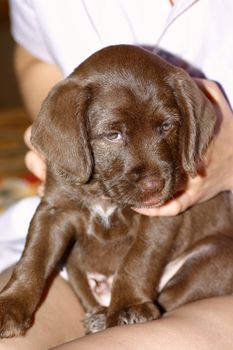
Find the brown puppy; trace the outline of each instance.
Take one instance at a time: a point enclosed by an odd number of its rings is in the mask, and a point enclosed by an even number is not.
[[[21,259],[15,268],[10,281],[0,295],[0,330],[2,338],[24,333],[30,326],[47,280],[63,256],[70,242],[75,242],[67,261],[67,267],[73,287],[89,315],[85,322],[88,333],[119,324],[142,322],[160,317],[160,309],[167,311],[189,301],[211,296],[233,293],[233,227],[232,204],[228,193],[221,194],[208,202],[196,206],[177,217],[153,218],[140,215],[133,211],[131,207],[146,207],[163,204],[184,188],[188,174],[195,175],[199,163],[213,134],[215,115],[210,103],[186,73],[152,54],[137,47],[121,45],[106,48],[93,55],[83,63],[66,79],[53,88],[43,104],[41,111],[33,127],[32,142],[48,159],[48,169],[45,195],[32,220],[29,231],[26,246]],[[94,297],[87,280],[86,272],[97,272],[109,276],[114,274],[111,302],[109,308],[101,308]],[[180,268],[161,290],[160,281],[166,266],[170,261],[178,261]]]

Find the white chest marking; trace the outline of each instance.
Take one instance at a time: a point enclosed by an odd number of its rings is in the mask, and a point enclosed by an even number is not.
[[[91,213],[91,218],[87,233],[90,235],[94,235],[92,222],[97,218],[99,219],[105,228],[110,228],[111,226],[111,218],[115,211],[117,207],[116,205],[101,205],[100,203],[96,203],[92,205],[91,205],[90,209]]]

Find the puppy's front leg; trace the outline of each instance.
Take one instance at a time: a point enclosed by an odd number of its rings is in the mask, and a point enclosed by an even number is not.
[[[160,279],[165,262],[166,257],[170,249],[170,244],[169,240],[160,241],[158,245],[155,238],[153,241],[152,235],[145,235],[137,238],[132,248],[127,255],[115,278],[113,286],[111,303],[108,310],[107,322],[107,327],[109,327],[123,324],[142,323],[151,320],[156,319],[160,317],[160,312],[154,303],[157,293],[156,288]]]
[[[10,280],[3,290],[0,295],[0,337],[9,337],[22,334],[31,326],[33,314],[40,300],[47,277],[51,274],[60,258],[61,258],[73,232],[73,227],[71,221],[69,223],[69,216],[63,214],[62,209],[52,208],[44,201],[39,206],[31,222],[25,248],[22,257],[14,269]]]

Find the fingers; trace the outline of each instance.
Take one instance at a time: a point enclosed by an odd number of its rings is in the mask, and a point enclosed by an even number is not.
[[[193,179],[190,179],[186,190],[182,195],[162,206],[157,208],[134,208],[132,209],[144,215],[153,216],[174,216],[184,211],[188,208],[196,204],[207,200],[224,190],[232,188],[233,181],[231,164],[233,164],[232,159],[232,111],[221,89],[215,82],[201,79],[195,79],[196,82],[201,90],[209,97],[215,108],[216,112],[222,116],[222,123],[220,131],[208,149],[205,158],[206,176],[197,176]]]
[[[175,216],[184,211],[189,207],[193,205],[193,199],[190,195],[189,192],[185,192],[184,194],[179,197],[160,207],[154,208],[131,208],[135,211],[141,214],[149,216]]]
[[[228,108],[226,109],[231,109],[226,97],[218,84],[213,81],[204,79],[194,78],[195,81],[199,87],[207,96],[211,98],[212,103],[221,107],[221,109]]]
[[[42,181],[45,181],[46,167],[44,161],[38,154],[33,151],[28,151],[25,157],[25,162],[27,167],[36,177]]]
[[[151,216],[175,216],[183,212],[187,209],[192,206],[196,203],[203,201],[202,194],[204,197],[203,182],[203,177],[199,176],[194,177],[189,179],[186,191],[174,199],[173,199],[166,204],[160,207],[150,208],[131,208],[135,211],[141,214]]]
[[[32,126],[29,126],[26,130],[24,134],[24,141],[25,143],[28,147],[30,149],[36,152],[36,151],[32,145],[30,140],[31,136],[31,132]]]
[[[30,141],[31,133],[31,125],[26,131],[24,135],[24,139],[26,144],[29,148],[30,149],[27,153],[25,157],[25,162],[28,169],[38,178],[42,181],[45,181],[46,173],[46,167],[45,160],[42,155],[38,153],[38,152],[32,145]]]

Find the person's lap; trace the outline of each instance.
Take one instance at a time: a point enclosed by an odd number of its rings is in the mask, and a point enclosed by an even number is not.
[[[116,327],[93,335],[81,338],[77,340],[50,350],[110,350],[142,350],[181,350],[217,350],[221,349],[228,350],[232,350],[233,336],[233,315],[232,311],[233,305],[233,296],[229,297],[222,297],[203,300],[186,305],[170,313],[165,317],[155,321],[131,326]]]
[[[71,350],[75,349],[84,350],[100,349],[102,350],[135,349],[154,350],[161,349],[165,350],[172,349],[204,350],[208,349],[215,350],[219,349],[232,350],[233,336],[232,328],[233,320],[233,297],[223,297],[204,300],[184,306],[168,314],[160,320],[149,322],[145,324],[112,328],[94,335],[83,337],[83,330],[80,320],[83,315],[83,311],[67,282],[60,277],[56,277],[52,283],[45,299],[36,312],[35,321],[31,329],[27,332],[26,336],[9,339],[0,340],[0,350],[22,350],[32,349],[35,350],[55,349],[60,350]],[[0,276],[0,290],[9,277],[9,271]],[[70,343],[58,346],[66,342]],[[80,338],[71,342],[73,339]]]

